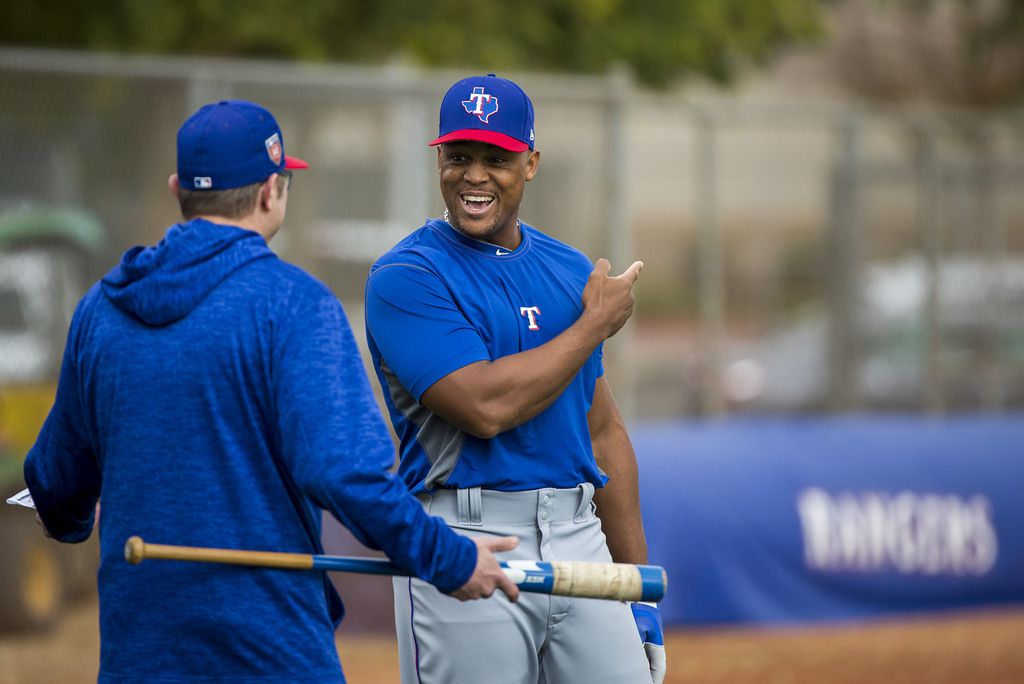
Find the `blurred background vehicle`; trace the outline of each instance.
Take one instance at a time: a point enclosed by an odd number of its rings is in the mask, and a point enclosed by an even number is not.
[[[67,328],[75,304],[87,285],[85,263],[103,244],[103,229],[95,218],[81,210],[26,207],[0,214],[0,490],[8,496],[23,488],[22,463],[52,405]],[[66,545],[44,538],[32,515],[24,510],[5,505],[0,510],[0,527],[4,532],[3,552],[0,557],[0,629],[37,629],[51,626],[61,614],[65,603],[87,592],[94,583],[97,555],[96,538],[80,545]]]
[[[855,377],[856,394],[864,405],[881,410],[913,410],[919,408],[926,389],[929,353],[935,353],[941,365],[939,381],[945,406],[954,411],[994,405],[1024,406],[1024,261],[998,260],[992,264],[976,258],[949,258],[938,265],[935,329],[940,342],[938,350],[929,350],[928,273],[926,261],[919,257],[908,257],[896,262],[867,264],[856,304],[856,333],[862,354]],[[755,341],[733,340],[728,346],[722,381],[730,405],[738,409],[764,411],[822,411],[828,406],[828,313],[818,304],[799,309],[776,330]]]

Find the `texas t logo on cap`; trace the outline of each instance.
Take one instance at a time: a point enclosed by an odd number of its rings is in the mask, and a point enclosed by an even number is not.
[[[532,103],[524,91],[512,81],[490,74],[462,79],[448,90],[441,103],[438,136],[429,144],[433,146],[462,141],[485,142],[516,153],[534,149],[534,112]]]
[[[462,101],[462,105],[469,114],[477,115],[480,120],[487,124],[490,116],[498,111],[499,107],[499,103],[498,98],[485,92],[484,87],[474,87],[472,93],[467,101]]]

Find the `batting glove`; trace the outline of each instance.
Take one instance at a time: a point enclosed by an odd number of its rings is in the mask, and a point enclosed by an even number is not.
[[[631,609],[648,659],[653,684],[662,684],[666,674],[666,657],[664,645],[662,617],[656,603],[632,602]]]

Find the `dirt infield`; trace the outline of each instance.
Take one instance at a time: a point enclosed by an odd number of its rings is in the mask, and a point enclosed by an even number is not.
[[[859,625],[775,630],[728,629],[675,631],[668,636],[669,684],[812,683],[844,684],[885,682],[889,684],[954,683],[986,684],[1024,682],[1024,608],[1012,610],[953,614],[924,619],[877,622]],[[0,636],[0,684],[83,684],[95,681],[98,658],[97,607],[93,601],[79,606],[50,634],[30,636]],[[398,681],[394,640],[387,635],[348,634],[343,627],[337,641],[350,684],[387,684]]]

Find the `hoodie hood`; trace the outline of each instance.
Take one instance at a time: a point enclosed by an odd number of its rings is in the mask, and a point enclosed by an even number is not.
[[[127,251],[119,264],[101,282],[105,295],[116,307],[150,326],[166,325],[185,317],[194,309],[223,281],[238,269],[256,260],[274,256],[261,234],[234,226],[217,224],[199,219],[169,227],[164,237],[157,245],[149,247],[136,246]]]

